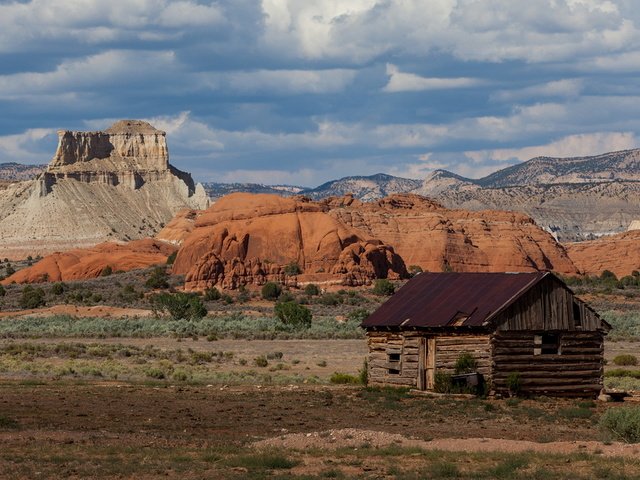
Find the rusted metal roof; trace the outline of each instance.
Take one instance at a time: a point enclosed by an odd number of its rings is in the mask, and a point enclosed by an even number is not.
[[[401,327],[405,328],[420,327],[480,327],[495,314],[508,306],[547,275],[552,275],[547,272],[521,273],[468,273],[421,273],[408,282],[361,324],[364,328],[379,327]]]

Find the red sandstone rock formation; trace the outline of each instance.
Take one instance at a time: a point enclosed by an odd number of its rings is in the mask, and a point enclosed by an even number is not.
[[[151,239],[142,239],[123,244],[109,242],[85,249],[76,249],[61,253],[55,253],[47,256],[32,266],[19,271],[6,279],[1,283],[8,284],[13,282],[20,283],[31,283],[47,281],[65,281],[86,279],[100,276],[103,270],[108,266],[114,271],[127,271],[165,263],[169,255],[178,249],[171,244]]]
[[[590,275],[599,275],[605,270],[612,271],[619,278],[630,274],[635,270],[640,270],[640,230],[633,230],[623,233],[602,237],[597,240],[566,244],[567,253],[582,273]]]
[[[195,220],[202,211],[189,209],[184,209],[179,211],[173,219],[156,235],[156,239],[178,245],[182,244],[184,240],[193,230],[195,226]]]
[[[271,280],[289,284],[300,282],[331,282],[354,286],[367,284],[376,278],[399,278],[407,275],[404,263],[390,246],[345,224],[329,214],[330,206],[300,198],[284,198],[274,195],[231,194],[221,199],[197,218],[193,232],[185,239],[174,263],[173,273],[185,274],[185,288],[200,289],[216,284],[228,289],[247,284],[261,284]],[[295,269],[291,264],[298,266],[301,273],[293,274]]]
[[[577,269],[562,246],[548,233],[537,226],[531,218],[523,214],[513,212],[450,210],[427,198],[411,194],[398,194],[370,203],[363,203],[350,197],[328,199],[323,202],[331,208],[330,215],[343,223],[393,246],[408,266],[417,265],[427,271],[438,271],[449,269],[456,271],[484,272],[552,270],[562,274],[578,274]]]

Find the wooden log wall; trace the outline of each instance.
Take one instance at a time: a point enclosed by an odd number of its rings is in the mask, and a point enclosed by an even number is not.
[[[601,390],[603,378],[603,355],[604,347],[603,334],[599,332],[557,332],[560,336],[560,354],[546,354],[534,355],[534,337],[542,332],[506,331],[495,333],[491,340],[491,362],[493,391],[497,393],[508,393],[507,378],[513,371],[520,375],[521,390],[522,394],[581,397],[596,397]]]
[[[477,371],[482,374],[487,382],[491,379],[491,356],[490,335],[451,335],[449,336],[436,336],[436,372],[441,372],[450,374],[454,374],[454,366],[459,357],[464,353],[469,353],[476,361],[478,366]]]
[[[419,354],[419,335],[414,332],[399,333],[381,332],[368,332],[367,336],[369,351],[368,365],[369,383],[373,385],[391,385],[413,387],[417,385]],[[393,361],[389,360],[389,354],[399,354],[399,361]],[[398,374],[389,373],[390,369],[397,370]]]

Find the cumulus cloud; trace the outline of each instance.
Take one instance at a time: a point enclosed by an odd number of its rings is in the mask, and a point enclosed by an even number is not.
[[[510,148],[475,151],[468,151],[464,154],[478,164],[490,160],[494,160],[502,162],[516,160],[525,161],[538,156],[559,157],[572,157],[596,155],[602,153],[637,148],[638,142],[635,134],[631,132],[597,132],[597,133],[570,135],[543,145],[529,146],[518,148]]]
[[[54,145],[57,138],[56,131],[49,129],[30,129],[22,133],[0,136],[0,162],[13,162],[41,164],[47,161],[42,159],[45,154],[46,148]],[[53,156],[53,151],[50,155]]]
[[[392,64],[387,64],[386,71],[389,76],[389,81],[382,91],[389,92],[397,92],[418,91],[470,87],[482,83],[477,79],[464,77],[454,78],[429,78],[410,73],[401,72],[398,67]]]

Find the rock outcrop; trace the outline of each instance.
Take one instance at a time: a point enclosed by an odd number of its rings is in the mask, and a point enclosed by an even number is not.
[[[574,263],[585,275],[600,275],[605,269],[615,273],[618,278],[631,274],[635,270],[640,272],[640,229],[609,236],[605,236],[593,241],[570,243],[566,245],[567,252]]]
[[[193,230],[195,226],[195,219],[203,212],[199,210],[188,209],[184,209],[179,211],[173,219],[154,237],[159,240],[171,243],[175,245],[181,245],[185,239]]]
[[[397,194],[375,202],[364,203],[349,197],[338,199],[328,199],[324,202],[332,207],[330,214],[340,221],[364,233],[393,246],[408,266],[416,265],[427,271],[439,271],[446,270],[476,272],[489,272],[549,270],[564,274],[577,274],[578,271],[562,246],[548,233],[536,225],[530,217],[515,212],[450,210],[427,198],[412,194]]]
[[[105,268],[110,267],[113,272],[134,270],[160,264],[165,264],[169,255],[176,251],[177,247],[162,241],[150,239],[143,239],[122,244],[111,242],[103,243],[87,249],[76,249],[61,253],[55,253],[47,256],[32,266],[21,270],[2,281],[3,284],[18,283],[34,283],[46,281],[68,281],[95,278],[101,275]]]
[[[174,273],[185,275],[185,288],[190,289],[203,289],[214,284],[231,289],[246,284],[260,285],[268,281],[276,281],[288,284],[313,281],[355,286],[367,284],[376,278],[399,278],[408,276],[405,265],[392,247],[345,224],[329,214],[330,206],[301,198],[283,198],[275,195],[259,194],[232,194],[221,199],[196,219],[194,231],[184,240],[173,266]]]
[[[170,166],[165,133],[142,121],[127,120],[117,122],[105,132],[82,132],[60,131],[58,149],[47,169],[36,180],[12,184],[0,192],[0,248],[8,258],[18,258],[78,247],[85,247],[111,240],[125,241],[153,236],[183,208],[207,208],[208,198],[201,185],[195,185],[190,175]]]

